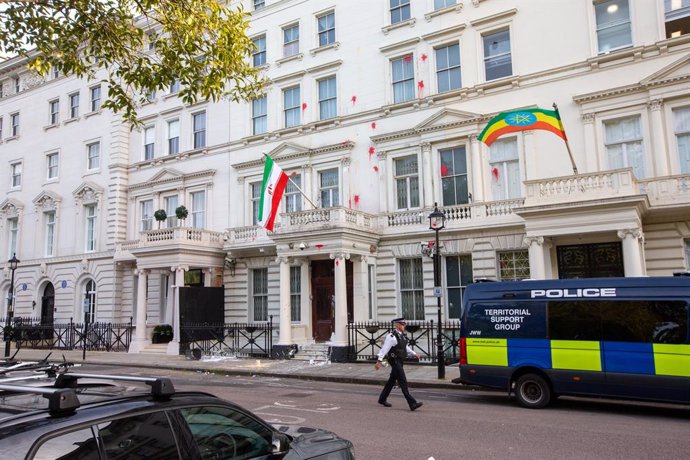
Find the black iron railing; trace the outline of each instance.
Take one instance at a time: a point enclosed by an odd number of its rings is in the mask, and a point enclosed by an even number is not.
[[[348,339],[349,361],[372,361],[376,359],[385,339],[386,334],[391,330],[392,326],[390,322],[382,322],[373,321],[369,322],[352,322],[347,325],[348,331]],[[436,350],[437,330],[434,321],[412,321],[407,323],[406,332],[409,339],[411,348],[420,355],[420,364],[433,364],[437,362]],[[460,327],[459,321],[447,321],[442,323],[442,340],[446,364],[458,363],[458,350]]]
[[[273,316],[271,315],[268,322],[248,323],[234,323],[212,324],[205,323],[197,324],[181,324],[180,329],[180,352],[184,353],[198,349],[205,355],[218,355],[244,357],[271,357],[271,351],[273,343]]]

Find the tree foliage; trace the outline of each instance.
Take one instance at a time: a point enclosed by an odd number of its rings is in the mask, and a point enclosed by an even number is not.
[[[109,94],[102,106],[122,115],[123,120],[138,125],[137,106],[146,101],[147,94],[167,89],[179,78],[180,85],[179,96],[186,105],[205,100],[217,101],[224,97],[234,101],[251,99],[262,93],[265,81],[248,58],[253,49],[253,42],[247,37],[248,13],[225,6],[217,0],[38,0],[6,3],[0,7],[0,52],[11,55],[23,55],[29,58],[29,68],[45,77],[53,68],[64,74],[106,82]]]

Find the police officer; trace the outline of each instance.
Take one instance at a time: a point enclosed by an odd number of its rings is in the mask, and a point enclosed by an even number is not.
[[[401,317],[393,320],[394,329],[386,336],[384,343],[378,355],[378,359],[375,365],[376,370],[380,369],[386,357],[391,367],[391,371],[390,376],[379,397],[378,403],[386,407],[392,407],[387,399],[397,380],[397,382],[406,399],[411,411],[418,409],[424,404],[415,400],[409,393],[406,377],[403,367],[403,360],[408,357],[412,357],[419,359],[418,354],[414,352],[408,344],[408,339],[404,332],[406,324],[405,319]]]

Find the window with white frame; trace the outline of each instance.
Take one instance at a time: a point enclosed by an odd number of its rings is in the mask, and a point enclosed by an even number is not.
[[[498,276],[500,281],[517,281],[530,278],[529,258],[527,250],[519,250],[517,251],[507,251],[497,253],[498,263]]]
[[[461,88],[461,79],[460,56],[459,44],[455,44],[441,47],[435,49],[437,84],[439,93],[445,92]]]
[[[59,99],[54,99],[56,100],[49,101],[49,109],[50,117],[49,119],[50,125],[55,125],[59,123]]]
[[[268,321],[268,268],[260,268],[258,269],[252,269],[252,295],[253,317],[253,321]]]
[[[335,13],[332,11],[317,17],[318,29],[318,35],[319,47],[327,46],[335,42]]]
[[[261,196],[262,184],[261,182],[255,182],[250,184],[250,190],[251,194],[250,198],[251,204],[251,208],[252,216],[251,214],[252,221],[252,225],[257,225],[259,221],[259,209]]]
[[[335,207],[339,205],[339,170],[336,168],[319,172],[319,186],[321,206],[323,208]]]
[[[401,313],[408,321],[413,320],[425,320],[424,303],[423,276],[422,258],[415,258],[413,259],[399,259],[399,265],[400,277]]]
[[[389,0],[390,8],[390,20],[391,24],[396,24],[410,19],[411,15],[410,4],[410,0]]]
[[[252,55],[252,61],[254,67],[258,67],[262,66],[266,64],[266,37],[267,36],[263,35],[252,40],[254,44],[254,49]]]
[[[337,116],[337,98],[336,77],[332,76],[318,81],[318,87],[319,107],[320,119],[323,120]]]
[[[191,194],[192,210],[191,208],[192,226],[194,228],[205,228],[206,226],[205,218],[206,210],[206,191],[200,191],[192,192]]]
[[[14,80],[14,83],[15,93],[19,93],[21,90],[21,81],[20,77],[14,77],[13,82]]]
[[[673,38],[688,34],[690,33],[690,0],[664,0],[665,18],[665,24],[666,38]]]
[[[630,14],[628,0],[607,0],[605,1],[596,1],[595,6],[596,28],[598,47],[598,52],[601,54],[632,46],[632,40]]]
[[[512,60],[510,38],[510,32],[508,28],[503,30],[497,31],[482,35],[484,54],[485,76],[486,81],[493,80],[512,75]]]
[[[283,53],[284,57],[287,57],[295,55],[299,53],[299,24],[294,24],[283,28],[283,38],[284,42],[283,49]]]
[[[489,163],[491,172],[491,184],[492,196],[494,200],[504,200],[517,198],[521,196],[521,185],[518,146],[516,137],[497,139],[490,147]]]
[[[17,113],[10,114],[11,136],[14,137],[18,136],[20,132],[20,117],[19,112],[15,112]]]
[[[405,56],[391,61],[392,74],[393,94],[394,103],[402,102],[414,99],[415,95],[414,80],[414,71],[412,55],[407,55]]]
[[[265,0],[253,0],[253,6],[254,10],[257,10],[263,8],[265,5]]]
[[[447,314],[449,319],[460,319],[461,315],[461,309],[466,286],[473,282],[473,277],[472,256],[468,254],[456,256],[449,256],[445,257],[446,274],[447,300]]]
[[[23,163],[19,162],[14,163],[10,164],[11,176],[11,184],[12,188],[20,187],[22,183],[22,164]]]
[[[95,322],[96,316],[96,284],[94,280],[90,279],[85,283],[83,294],[84,298],[83,303],[84,323],[91,324]]]
[[[44,226],[45,231],[44,250],[44,254],[46,257],[55,256],[55,234],[56,218],[55,211],[48,211],[44,213]]]
[[[206,146],[206,112],[201,112],[193,115],[193,141],[194,149],[202,148]]]
[[[297,187],[301,187],[301,175],[295,174],[290,176],[290,180],[288,180],[284,193],[285,199],[285,209],[287,213],[302,211],[302,200],[301,193]]]
[[[147,231],[153,229],[153,200],[144,200],[140,202],[140,213],[141,231]]]
[[[170,195],[164,197],[164,209],[167,215],[166,223],[166,227],[169,228],[176,227],[178,223],[178,220],[176,216],[175,211],[179,204],[178,195]]]
[[[399,158],[394,160],[394,164],[396,192],[396,203],[397,209],[405,209],[416,208],[420,206],[419,189],[418,160],[417,154]]]
[[[453,148],[440,150],[441,174],[442,202],[444,206],[450,206],[454,205],[465,204],[469,202],[468,181],[468,176],[466,158],[466,150],[465,145]]]
[[[169,89],[169,94],[177,94],[180,90],[180,82],[179,78],[177,78],[170,84]]]
[[[283,89],[284,109],[284,124],[286,128],[297,126],[301,124],[300,115],[300,85],[289,88]]]
[[[90,88],[90,96],[91,100],[90,104],[91,112],[95,112],[99,110],[101,105],[101,87],[102,86],[98,85]]]
[[[84,207],[85,223],[85,248],[86,252],[92,252],[96,250],[96,241],[97,219],[97,210],[96,205],[91,204]]]
[[[154,101],[156,96],[156,91],[154,90],[148,91],[145,95],[146,102],[152,102]]]
[[[179,120],[175,119],[167,122],[167,155],[174,155],[179,153],[179,137],[180,131],[179,124]]]
[[[291,322],[301,322],[301,267],[297,266],[290,266],[290,291],[291,313]]]
[[[93,143],[87,144],[87,170],[93,170],[100,168],[100,142],[95,142]]]
[[[255,135],[262,134],[267,132],[267,96],[265,95],[252,101],[252,134]]]
[[[438,10],[446,8],[456,4],[456,0],[434,0],[434,10]]]
[[[69,95],[70,115],[71,120],[72,119],[79,117],[80,99],[80,93],[77,92]]]
[[[58,177],[59,155],[56,151],[55,153],[51,153],[46,156],[47,160],[47,179],[55,179]]]
[[[18,234],[18,218],[8,218],[7,221],[8,236],[7,234],[8,248],[7,259],[9,259],[17,252]]]
[[[679,158],[680,170],[681,175],[690,173],[690,107],[685,107],[674,110],[675,130]]]
[[[155,140],[155,126],[149,126],[144,128],[143,133],[143,160],[151,160],[154,158]]]
[[[614,120],[609,120],[604,122],[605,134],[605,144],[609,169],[615,169],[631,167],[636,178],[640,179],[645,177],[645,162],[640,119],[640,115]]]

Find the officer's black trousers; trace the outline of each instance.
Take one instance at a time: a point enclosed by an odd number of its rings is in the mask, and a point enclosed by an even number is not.
[[[394,360],[390,360],[391,371],[390,376],[379,398],[379,402],[385,402],[390,394],[396,382],[396,380],[410,408],[417,401],[410,395],[402,361]]]

